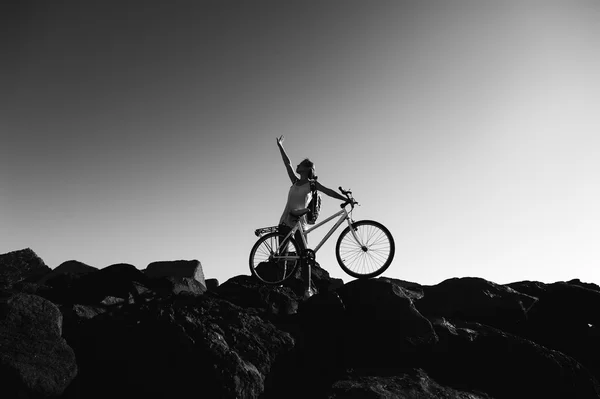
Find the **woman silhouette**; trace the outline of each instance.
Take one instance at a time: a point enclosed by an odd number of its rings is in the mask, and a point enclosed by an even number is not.
[[[306,219],[305,215],[308,211],[307,207],[311,199],[310,181],[316,179],[315,172],[314,163],[307,158],[298,164],[295,173],[291,166],[291,162],[283,147],[284,136],[282,134],[277,140],[277,144],[292,185],[289,190],[287,202],[279,222],[279,232],[287,235],[298,220],[306,227]],[[329,196],[347,202],[347,198],[333,190],[322,185],[317,181],[315,181],[317,190]],[[301,250],[305,249],[301,235],[298,230],[295,235],[296,240]],[[299,174],[299,178],[296,174]]]

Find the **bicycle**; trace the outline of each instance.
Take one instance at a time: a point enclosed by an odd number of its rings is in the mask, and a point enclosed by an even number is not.
[[[339,206],[343,209],[305,230],[299,219],[290,232],[285,235],[279,232],[277,226],[255,229],[255,235],[260,237],[251,249],[249,261],[251,273],[265,284],[279,284],[293,276],[302,262],[313,261],[316,253],[338,228],[346,221],[348,225],[342,232],[337,241],[335,250],[338,263],[344,272],[353,277],[363,279],[375,277],[381,274],[391,265],[395,252],[395,244],[392,236],[388,229],[380,223],[370,220],[354,221],[351,216],[355,205],[359,205],[354,199],[351,191],[347,191],[339,187],[340,192],[348,199]],[[309,233],[337,217],[339,219],[314,249],[306,249],[302,254],[294,236],[296,231],[300,231],[304,248],[308,248],[306,237]],[[347,209],[348,205],[352,206],[349,213]],[[300,219],[304,213],[296,216]]]

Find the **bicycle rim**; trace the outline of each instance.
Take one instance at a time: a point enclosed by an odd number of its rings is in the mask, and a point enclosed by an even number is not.
[[[251,251],[249,260],[251,273],[260,280],[267,284],[278,284],[286,280],[294,274],[300,262],[298,245],[293,238],[289,238],[283,253],[278,253],[279,243],[283,240],[284,236],[277,233],[269,233],[260,238],[255,244]]]
[[[358,278],[368,278],[377,276],[384,272],[390,265],[393,259],[395,252],[395,244],[392,235],[386,227],[375,221],[366,220],[353,223],[352,226],[360,242],[357,242],[349,226],[341,234],[336,245],[336,257],[341,268],[349,275]]]

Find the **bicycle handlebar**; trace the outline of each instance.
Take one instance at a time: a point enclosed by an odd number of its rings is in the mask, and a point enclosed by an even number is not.
[[[349,190],[344,190],[340,185],[339,189],[342,194],[348,196],[348,195],[352,195],[352,192]]]
[[[347,197],[346,201],[340,205],[341,209],[350,204],[353,209],[355,204],[356,206],[358,203],[352,196],[352,192],[349,190],[344,190],[340,185],[339,189],[341,193]]]

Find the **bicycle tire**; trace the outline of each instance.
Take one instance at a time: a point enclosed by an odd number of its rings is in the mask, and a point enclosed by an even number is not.
[[[336,244],[336,258],[342,270],[351,276],[359,279],[376,277],[381,274],[391,265],[395,252],[395,244],[392,235],[386,227],[376,221],[368,220],[365,220],[352,223],[352,226],[355,230],[358,236],[364,243],[362,246],[358,244],[350,230],[350,226],[346,227],[340,235]]]
[[[251,274],[264,283],[274,285],[279,284],[286,280],[295,274],[300,263],[300,259],[279,261],[274,261],[273,256],[275,255],[281,241],[285,236],[279,233],[274,232],[266,234],[257,240],[250,252],[249,263]],[[290,237],[288,240],[288,253],[295,253],[300,255],[299,247],[294,238]]]

